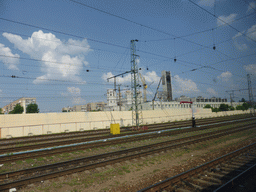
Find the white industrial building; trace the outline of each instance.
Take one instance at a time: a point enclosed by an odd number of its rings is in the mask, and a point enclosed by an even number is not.
[[[171,75],[170,71],[162,71],[162,76],[161,81],[162,87],[162,91],[157,91],[157,95],[158,101],[150,102],[143,102],[142,96],[142,92],[137,93],[139,98],[138,103],[141,103],[142,107],[142,110],[162,109],[177,108],[191,108],[193,105],[193,108],[204,108],[207,104],[214,108],[218,108],[222,104],[226,104],[231,105],[226,98],[219,98],[213,97],[209,98],[205,98],[201,96],[191,98],[184,95],[182,95],[178,98],[173,99],[172,93]],[[107,105],[105,110],[110,111],[119,111],[130,110],[132,104],[133,94],[130,90],[128,91],[117,93],[117,90],[113,89],[107,89]],[[232,106],[235,107],[243,104],[240,102],[232,102]],[[181,101],[193,102],[192,106],[188,103],[180,104]]]

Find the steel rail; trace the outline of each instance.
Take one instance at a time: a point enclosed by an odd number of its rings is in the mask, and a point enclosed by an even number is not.
[[[24,137],[18,137],[6,139],[0,139],[0,147],[5,146],[8,141],[8,145],[13,145],[20,144],[38,142],[45,142],[45,141],[68,138],[74,138],[88,136],[100,135],[109,133],[109,129],[101,129],[97,130],[90,130],[65,133],[61,133],[45,135],[40,135]],[[239,117],[233,116],[225,117],[221,117],[202,119],[198,119],[197,122],[198,125],[202,125],[206,123],[205,122],[209,123],[210,122],[219,122],[225,120],[238,119],[242,119],[246,117],[249,117],[249,115],[236,115]],[[148,127],[153,129],[156,127],[162,127],[171,126],[175,127],[181,125],[186,126],[191,124],[191,121],[187,120],[188,121],[171,122],[163,123],[151,124],[147,125]],[[131,127],[123,127],[122,129],[121,127],[121,132],[126,132],[131,130]]]
[[[167,132],[158,132],[154,134],[146,134],[146,133],[140,136],[127,138],[126,137],[116,138],[116,140],[99,140],[102,142],[93,143],[95,142],[83,143],[80,145],[63,146],[59,147],[47,148],[25,152],[19,152],[11,154],[0,155],[0,163],[4,163],[12,161],[22,160],[26,158],[34,158],[42,156],[50,156],[56,154],[78,150],[82,150],[90,148],[92,148],[109,145],[114,145],[116,144],[129,142],[158,137],[162,137],[171,135],[184,133],[203,130],[205,129],[209,129],[213,127],[216,127],[216,125],[223,126],[223,124],[214,124],[210,126],[209,126],[194,128],[184,130],[179,130]],[[226,123],[230,124],[235,122],[231,121],[229,122],[225,122],[226,125]],[[241,125],[237,125],[234,127],[238,127]]]
[[[42,148],[54,147],[59,146],[79,143],[83,143],[82,144],[86,142],[98,140],[116,138],[120,137],[119,135],[117,136],[113,136],[110,135],[106,136],[101,136],[95,137],[81,138],[73,140],[74,139],[58,141],[53,141],[51,142],[31,145],[21,146],[16,147],[10,146],[4,148],[0,148],[0,154],[7,153],[9,154],[10,153],[22,151],[39,149]],[[249,120],[247,119],[249,118],[245,119],[240,119],[232,121],[227,121],[219,123],[209,124],[199,126],[201,127],[206,126],[210,128],[218,124],[219,125],[223,125],[230,124],[230,122],[238,121],[241,122]],[[140,133],[142,132],[137,132],[135,133],[137,134],[132,133],[122,134],[121,137],[124,136],[134,136],[142,134]],[[167,127],[163,128],[155,128],[154,131],[161,130],[168,130],[172,131],[172,129],[175,130],[175,128],[170,128]],[[142,133],[150,133],[155,134],[152,132],[153,130],[147,130],[149,131],[145,131]],[[181,127],[183,128],[178,128],[181,129],[186,129],[190,127]],[[157,134],[157,136],[163,136],[161,135]],[[0,156],[1,158],[1,154]]]
[[[112,159],[113,160],[109,160],[103,161],[108,156],[112,157],[116,155],[122,155],[128,152],[134,152],[135,148],[131,149],[114,152],[84,158],[82,158],[83,163],[87,158],[87,161],[90,161],[102,159],[101,162],[95,163],[88,165],[81,166],[70,168],[65,169],[67,170],[61,170],[55,171],[51,173],[44,173],[39,175],[32,178],[26,178],[15,181],[8,183],[1,184],[0,187],[2,189],[8,189],[13,187],[17,187],[35,182],[44,180],[64,175],[82,171],[115,163],[140,157],[157,153],[175,148],[197,143],[208,140],[216,138],[233,133],[252,128],[248,127],[246,128],[242,128],[222,133],[193,140],[182,143],[166,146],[166,144],[161,144],[165,146],[159,149],[151,149],[147,146],[142,146],[147,148],[147,151],[140,153],[130,155]],[[44,170],[48,170],[52,168],[58,168],[61,166],[67,167],[67,166],[71,161],[77,165],[81,158],[76,160],[59,163],[28,169],[23,170],[10,173],[1,174],[1,178],[8,176],[9,177],[23,172],[23,175],[26,171],[29,174],[36,171]],[[142,147],[136,148],[138,149]]]
[[[170,186],[177,185],[177,183],[180,183],[188,178],[190,178],[197,174],[202,172],[221,163],[233,158],[237,156],[242,153],[251,149],[255,149],[256,147],[256,143],[254,143],[252,144],[247,146],[230,153],[211,161],[197,167],[191,169],[185,172],[179,174],[173,177],[167,179],[145,188],[138,191],[139,192],[155,191],[154,192],[165,190],[170,188]]]

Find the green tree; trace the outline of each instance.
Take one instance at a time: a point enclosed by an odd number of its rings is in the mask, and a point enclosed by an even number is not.
[[[2,112],[2,108],[0,108],[0,114],[4,114]]]
[[[238,102],[245,102],[247,101],[243,98]]]
[[[212,112],[217,112],[215,113],[219,112],[219,109],[218,108],[212,108]]]
[[[8,113],[11,114],[19,114],[23,113],[24,109],[20,104],[17,104],[11,112]]]
[[[244,112],[245,108],[241,105],[237,105],[239,106],[236,106],[236,110],[243,110]]]
[[[245,101],[242,105],[246,111],[247,110],[250,108],[250,104],[246,103]]]
[[[229,109],[228,105],[226,104],[221,104],[219,108],[219,111],[228,111]]]
[[[208,104],[203,107],[205,108],[213,108],[209,105],[211,104]]]
[[[232,111],[236,109],[232,106],[228,106],[228,108],[231,112]]]
[[[26,109],[26,113],[39,113],[38,105],[36,104],[31,103],[31,104],[28,105]]]

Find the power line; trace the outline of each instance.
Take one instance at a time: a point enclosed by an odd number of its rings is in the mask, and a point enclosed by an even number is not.
[[[218,17],[207,10],[203,8],[197,4],[192,1],[193,0],[187,0],[193,4],[206,12],[216,18],[220,21],[224,23],[230,27],[231,28],[240,33],[244,36],[256,43],[256,41],[253,39],[249,37],[240,31],[229,24],[223,20]]]
[[[71,2],[84,6],[88,8],[90,8],[103,13],[106,14],[110,15],[117,18],[121,19],[134,24],[147,28],[151,30],[156,31],[169,36],[174,36],[172,37],[177,38],[177,36],[170,33],[168,33],[164,31],[151,27],[148,26],[140,23],[138,23],[129,19],[116,15],[100,9],[96,8],[80,2],[74,0],[70,0]],[[180,37],[180,39],[184,40],[185,41],[189,42],[193,44],[199,45],[201,45],[197,43]]]
[[[169,40],[177,39],[182,38],[188,37],[190,36],[197,35],[202,33],[209,32],[213,30],[215,30],[221,27],[226,25],[227,24],[222,24],[222,25],[209,29],[208,29],[201,31],[196,32],[189,34],[181,36],[179,36],[172,38],[159,39],[155,40],[145,40],[144,42],[160,41]],[[252,13],[243,17],[241,17],[232,21],[231,23],[233,23],[237,21],[241,20],[247,17],[254,15],[256,13]],[[232,41],[232,38],[231,39]]]
[[[129,47],[125,47],[123,46],[110,43],[105,42],[98,40],[93,39],[91,38],[87,38],[80,36],[68,33],[63,32],[56,30],[51,29],[43,27],[40,27],[38,26],[25,23],[12,20],[3,18],[0,18],[2,20],[18,24],[31,27],[35,28],[42,29],[49,31],[50,31],[61,34],[74,37],[81,39],[85,39],[95,42],[104,44],[113,46],[121,48],[129,49]]]

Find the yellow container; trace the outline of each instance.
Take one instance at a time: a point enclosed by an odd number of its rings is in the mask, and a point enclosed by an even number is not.
[[[116,134],[120,134],[120,125],[118,124],[110,124],[110,133],[114,135]]]

